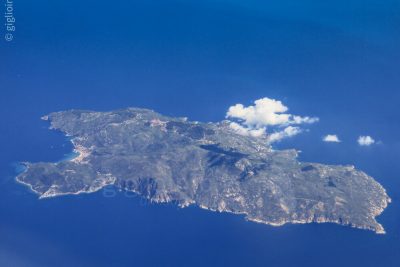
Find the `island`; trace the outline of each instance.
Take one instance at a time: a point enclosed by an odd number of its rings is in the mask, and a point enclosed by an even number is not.
[[[277,226],[289,223],[317,223],[328,222],[385,233],[383,226],[376,221],[376,217],[382,213],[390,201],[385,189],[371,177],[351,166],[329,165],[305,162],[297,160],[298,150],[274,150],[264,137],[256,137],[240,135],[230,127],[230,122],[206,123],[190,121],[185,118],[168,117],[148,109],[129,108],[107,112],[101,112],[82,110],[72,110],[52,113],[42,118],[50,122],[50,128],[62,131],[71,141],[77,154],[75,158],[54,163],[48,162],[29,163],[24,161],[25,170],[16,177],[17,181],[28,186],[42,198],[52,197],[69,194],[91,193],[110,185],[122,190],[134,192],[144,198],[156,203],[175,202],[181,207],[193,205],[213,211],[242,214],[247,220]]]

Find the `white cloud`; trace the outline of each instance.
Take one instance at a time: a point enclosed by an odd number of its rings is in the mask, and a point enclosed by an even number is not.
[[[284,130],[272,133],[267,136],[268,142],[271,143],[279,141],[285,138],[291,137],[296,135],[302,132],[302,129],[298,127],[289,126],[284,129]]]
[[[290,126],[293,125],[310,124],[318,121],[318,117],[310,117],[306,116],[304,117],[287,113],[288,109],[281,101],[265,97],[254,101],[254,105],[246,106],[242,104],[237,104],[229,108],[225,118],[235,119],[238,122],[231,122],[230,127],[240,134],[255,137],[266,136],[269,142],[275,142],[287,137],[293,136],[301,132],[301,128]],[[268,135],[267,131],[267,127],[286,127],[282,130],[276,131]]]
[[[288,107],[282,104],[282,102],[277,100],[264,97],[266,98],[259,99],[254,102],[255,105],[251,105],[246,107],[241,104],[237,104],[229,108],[226,117],[240,120],[243,124],[249,127],[258,128],[268,126],[285,125],[296,124],[313,123],[318,121],[318,118],[314,117],[303,117],[286,113],[284,112],[288,111]]]
[[[293,115],[293,118],[291,122],[293,124],[301,124],[306,123],[311,124],[319,121],[319,118],[315,117],[307,117],[309,116],[304,117]]]
[[[324,142],[341,142],[341,141],[338,137],[338,136],[333,134],[329,134],[323,137],[323,139]]]
[[[370,136],[359,136],[359,137],[357,141],[360,146],[369,146],[375,143],[375,140]]]
[[[250,129],[243,126],[238,123],[234,122],[231,122],[230,124],[230,128],[231,128],[241,135],[257,137],[264,135],[265,135],[266,131],[266,128]]]

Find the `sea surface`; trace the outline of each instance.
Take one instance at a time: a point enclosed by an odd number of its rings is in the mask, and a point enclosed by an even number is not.
[[[132,1],[30,1],[24,0],[13,3],[17,26],[13,41],[0,43],[0,266],[33,267],[96,266],[100,267],[145,266],[399,266],[400,236],[400,74],[400,1],[286,1],[241,1],[237,0],[171,1],[166,0]],[[94,193],[39,200],[28,188],[15,182],[19,162],[59,161],[74,157],[69,139],[59,132],[50,130],[40,117],[51,112],[75,108],[104,111],[128,107],[150,108],[166,115],[187,117],[192,120],[217,122],[224,119],[229,106],[237,103],[250,104],[261,96],[282,100],[294,114],[320,117],[320,123],[308,126],[304,133],[275,145],[276,149],[295,148],[301,151],[299,160],[333,164],[352,164],[372,176],[386,188],[392,202],[378,220],[385,228],[388,234],[382,235],[332,224],[288,225],[276,227],[244,221],[242,216],[212,212],[193,207],[181,209],[172,204],[153,205],[139,197],[110,188]],[[372,135],[379,143],[368,147],[359,147],[355,141],[359,135]],[[320,140],[327,133],[337,133],[343,142],[337,144],[325,143]]]

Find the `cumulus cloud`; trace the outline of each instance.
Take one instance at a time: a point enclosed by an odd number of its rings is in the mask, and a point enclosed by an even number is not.
[[[375,140],[370,136],[359,136],[359,137],[357,141],[360,146],[369,146],[375,143]]]
[[[239,104],[229,107],[225,118],[237,120],[235,122],[231,122],[230,127],[240,134],[245,135],[258,137],[262,136],[266,136],[269,142],[275,142],[287,137],[296,135],[302,131],[298,126],[295,127],[290,125],[312,124],[320,120],[316,117],[312,117],[306,116],[304,117],[287,113],[288,109],[281,101],[265,97],[254,101],[254,105],[246,106]],[[279,129],[269,134],[266,130],[277,126]]]
[[[302,129],[298,127],[289,126],[284,129],[284,130],[272,133],[267,136],[268,142],[271,143],[279,141],[285,138],[291,137],[296,135],[302,132]]]
[[[277,100],[264,97],[266,98],[259,99],[254,102],[254,104],[246,107],[242,104],[237,104],[229,108],[226,117],[240,120],[243,124],[249,127],[259,128],[268,126],[285,125],[296,124],[313,123],[318,121],[318,118],[314,117],[303,117],[286,113],[284,112],[288,111],[288,107],[282,104],[282,102]]]
[[[291,122],[289,123],[294,124],[301,124],[306,123],[311,124],[319,121],[319,118],[315,117],[307,117],[309,116],[304,117],[293,115],[292,118],[293,118]]]
[[[333,134],[329,134],[323,137],[323,139],[324,142],[341,142],[341,141],[338,137],[338,136]]]
[[[238,133],[242,135],[248,136],[252,136],[257,137],[262,136],[266,134],[266,129],[265,127],[256,129],[250,129],[243,126],[238,123],[234,122],[230,122],[230,127]]]

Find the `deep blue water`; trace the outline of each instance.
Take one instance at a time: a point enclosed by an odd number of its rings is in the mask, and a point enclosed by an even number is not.
[[[0,41],[0,152],[0,266],[306,266],[398,266],[400,246],[400,124],[399,120],[400,84],[400,1],[394,1],[283,1],[242,1],[237,0],[193,1],[65,1],[15,1],[16,33],[13,42]],[[300,159],[325,163],[352,164],[370,174],[386,188],[394,203],[378,218],[388,233],[384,235],[329,224],[289,225],[277,228],[245,221],[241,216],[213,213],[195,208],[179,209],[172,205],[152,205],[138,198],[119,193],[114,197],[104,197],[105,192],[40,200],[25,187],[14,183],[15,163],[22,161],[59,161],[73,149],[63,134],[47,130],[48,125],[38,118],[50,112],[72,108],[107,110],[131,106],[147,107],[168,115],[183,116],[202,121],[220,121],[228,107],[238,102],[247,104],[264,96],[283,100],[295,114],[318,116],[322,121],[309,127],[310,131],[278,144],[277,148],[296,148],[302,150]],[[360,134],[371,135],[383,143],[369,147],[358,147],[355,141]],[[337,132],[343,141],[340,145],[320,142],[322,135]]]

